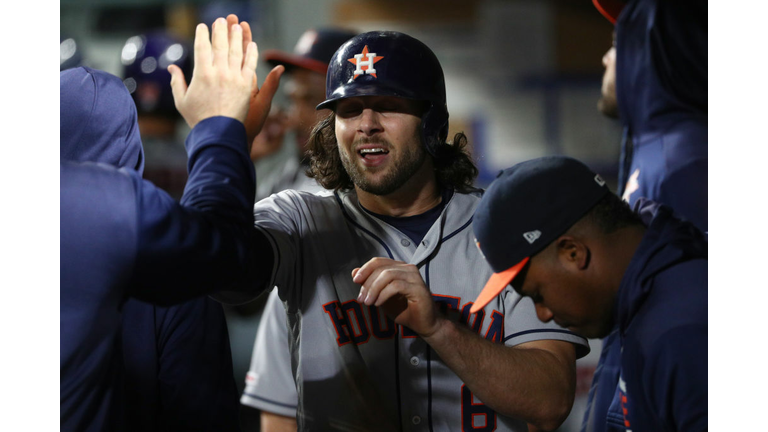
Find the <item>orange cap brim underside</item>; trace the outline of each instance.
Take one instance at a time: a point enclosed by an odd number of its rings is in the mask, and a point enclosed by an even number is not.
[[[624,6],[623,2],[615,0],[593,0],[593,3],[600,13],[613,24],[615,25],[618,18]]]
[[[490,278],[470,309],[470,313],[475,313],[483,308],[501,292],[505,288],[506,288],[519,272],[524,268],[525,264],[529,261],[529,257],[525,257],[522,261],[510,268],[502,272],[494,273]]]

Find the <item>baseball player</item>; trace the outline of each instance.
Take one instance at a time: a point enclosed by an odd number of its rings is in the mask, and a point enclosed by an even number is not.
[[[287,69],[283,85],[289,101],[286,120],[268,118],[262,131],[255,139],[251,156],[254,161],[260,158],[257,149],[274,148],[280,145],[287,128],[294,136],[295,157],[288,159],[278,173],[259,182],[257,190],[257,200],[287,189],[313,193],[326,191],[313,179],[306,176],[309,164],[305,148],[313,126],[331,111],[314,109],[325,99],[325,77],[331,57],[342,44],[357,34],[347,30],[331,28],[308,29],[299,39],[292,53],[275,50],[265,50],[263,57],[271,66],[282,65]],[[267,301],[259,325],[241,403],[261,410],[260,427],[263,432],[297,429],[295,421],[297,398],[294,380],[291,372],[287,328],[284,308],[278,297],[277,289],[273,289]],[[269,129],[280,129],[277,133]]]
[[[606,337],[617,326],[619,337],[619,392],[616,400],[623,430],[638,432],[675,431],[706,431],[708,426],[707,348],[708,338],[708,248],[705,236],[692,223],[678,219],[670,208],[645,199],[637,201],[634,213],[618,196],[612,194],[601,178],[579,161],[564,157],[545,157],[521,163],[502,172],[489,187],[477,209],[473,228],[480,248],[495,272],[471,309],[479,310],[512,282],[519,293],[533,299],[539,319],[545,322],[552,321],[590,338]],[[521,206],[527,212],[515,212]]]
[[[707,24],[707,3],[693,1],[625,0],[592,0],[597,9],[615,25],[614,44],[603,58],[605,70],[599,108],[607,116],[620,119],[624,127],[619,170],[619,195],[632,206],[643,197],[668,205],[680,216],[690,221],[705,233],[708,229]],[[618,334],[615,330],[602,341],[602,350],[581,430],[595,432],[624,430],[622,410],[618,402],[620,358]]]
[[[178,108],[193,129],[187,141],[190,157],[189,186],[180,204],[140,176],[144,161],[133,102],[119,77],[82,67],[61,71],[61,250],[60,372],[61,430],[114,430],[125,426],[122,385],[131,376],[121,369],[121,310],[128,296],[163,305],[175,304],[214,290],[253,286],[256,273],[249,271],[258,260],[259,237],[253,235],[251,208],[255,186],[243,122],[249,109],[249,92],[251,109],[267,113],[281,70],[269,74],[259,93],[254,72],[258,53],[252,43],[243,53],[241,26],[234,26],[228,39],[226,22],[222,18],[214,24],[212,41],[208,41],[208,28],[198,25],[195,74],[188,88],[180,69],[172,67],[172,84]],[[192,427],[216,428],[223,423],[204,423]],[[173,317],[160,314],[152,318],[173,321]],[[174,340],[162,339],[157,343],[173,345]],[[237,292],[221,295],[237,299]],[[174,425],[154,424],[164,430]]]
[[[285,190],[255,204],[256,228],[271,243],[271,261],[269,286],[277,286],[287,316],[292,368],[298,395],[297,418],[299,430],[527,430],[526,422],[545,429],[555,429],[567,416],[574,397],[575,359],[588,351],[587,340],[553,324],[539,323],[532,304],[510,289],[476,313],[470,314],[472,300],[491,272],[476,248],[472,232],[472,215],[481,195],[471,186],[477,172],[466,151],[466,136],[458,133],[451,145],[446,142],[448,123],[444,77],[437,58],[426,45],[403,33],[380,31],[361,34],[342,45],[331,60],[326,81],[326,100],[317,107],[334,111],[313,130],[309,145],[311,175],[323,186],[335,192],[328,196]]]

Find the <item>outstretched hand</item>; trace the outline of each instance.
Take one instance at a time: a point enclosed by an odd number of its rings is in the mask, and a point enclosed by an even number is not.
[[[260,91],[255,71],[258,58],[258,49],[255,43],[249,40],[245,41],[243,25],[237,24],[229,25],[225,18],[219,18],[213,23],[210,41],[208,27],[204,24],[199,24],[196,29],[194,48],[194,70],[191,82],[188,87],[183,73],[177,65],[171,65],[168,69],[172,76],[171,85],[176,107],[191,128],[204,119],[216,116],[226,116],[245,123],[250,110],[264,111],[256,113],[258,118],[266,118],[284,68],[279,65],[269,73]],[[263,120],[254,126],[260,130],[263,124]],[[247,35],[250,40],[250,27]]]
[[[358,302],[379,307],[398,324],[408,327],[424,338],[429,337],[437,331],[440,324],[436,312],[436,307],[429,290],[424,283],[418,268],[414,265],[385,258],[373,258],[362,266],[352,271],[353,281],[362,285]]]

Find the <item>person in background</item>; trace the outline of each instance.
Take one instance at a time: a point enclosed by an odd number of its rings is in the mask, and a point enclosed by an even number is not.
[[[193,64],[193,57],[190,43],[166,30],[155,30],[127,38],[120,55],[121,59],[123,81],[135,103],[138,116],[138,124],[146,156],[144,177],[176,198],[181,198],[187,178],[184,140],[189,131],[175,107],[170,84],[170,75],[166,67],[172,64],[178,66],[186,76],[191,76]]]
[[[681,217],[690,221],[706,234],[708,230],[708,50],[707,3],[688,0],[593,0],[594,5],[615,27],[613,45],[603,57],[605,69],[598,109],[607,116],[619,119],[624,128],[621,146],[618,194],[632,206],[642,197],[670,206]],[[618,328],[602,340],[602,350],[593,381],[582,426],[582,432],[625,431],[619,385],[620,355]]]

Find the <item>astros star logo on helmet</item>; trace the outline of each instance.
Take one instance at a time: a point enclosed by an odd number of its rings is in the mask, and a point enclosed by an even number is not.
[[[369,53],[367,45],[365,45],[361,54],[355,54],[353,58],[347,59],[350,62],[356,65],[356,70],[355,68],[353,79],[356,79],[359,75],[366,74],[372,75],[372,76],[377,79],[376,70],[373,65],[385,57],[379,56],[375,53]]]

